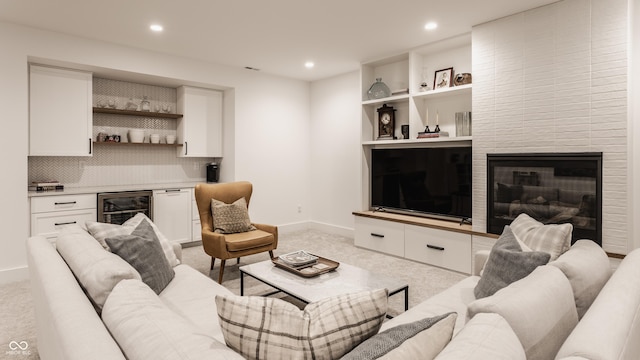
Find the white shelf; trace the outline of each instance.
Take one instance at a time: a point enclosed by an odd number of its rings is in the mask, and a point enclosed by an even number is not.
[[[467,84],[463,85],[445,88],[433,90],[422,92],[412,95],[415,100],[419,98],[423,99],[430,98],[435,98],[451,96],[458,95],[471,94],[472,84]]]
[[[364,141],[362,144],[364,146],[384,146],[407,145],[412,145],[430,143],[449,143],[454,142],[456,143],[467,142],[471,145],[472,136],[462,136],[458,137],[444,137],[434,138],[412,139],[383,140]]]
[[[362,105],[380,105],[386,103],[386,104],[399,102],[406,101],[409,99],[410,95],[408,94],[402,94],[400,95],[392,96],[384,98],[379,99],[367,100],[362,102]]]

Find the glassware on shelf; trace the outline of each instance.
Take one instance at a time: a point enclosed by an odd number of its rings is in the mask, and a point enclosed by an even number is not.
[[[383,82],[382,83],[382,78],[376,78],[376,83],[372,84],[367,93],[369,99],[379,99],[389,97],[391,94],[389,87]]]
[[[140,104],[140,110],[143,111],[149,111],[151,110],[151,106],[146,95],[142,97],[144,98],[143,99]]]
[[[138,106],[133,100],[133,98],[129,98],[129,99],[126,104],[125,107],[126,110],[133,110],[133,111],[137,110]]]

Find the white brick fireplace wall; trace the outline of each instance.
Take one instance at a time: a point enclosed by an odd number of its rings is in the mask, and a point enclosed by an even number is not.
[[[565,0],[550,5],[534,9],[474,27],[472,32],[473,70],[473,230],[484,232],[486,227],[486,153],[567,152],[603,152],[603,248],[612,253],[626,254],[633,244],[628,238],[628,180],[627,55],[627,0]]]

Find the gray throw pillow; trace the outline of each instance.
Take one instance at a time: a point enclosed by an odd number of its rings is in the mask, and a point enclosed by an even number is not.
[[[143,220],[130,235],[120,235],[104,239],[112,252],[118,255],[126,261],[137,270],[143,281],[158,295],[169,283],[176,274],[170,265],[164,253],[161,245],[149,221]]]
[[[539,266],[547,264],[551,255],[545,252],[535,251],[523,252],[516,237],[509,226],[505,226],[502,234],[493,247],[483,271],[483,273],[474,290],[474,294],[477,299],[493,295],[494,293],[510,284],[527,276]]]

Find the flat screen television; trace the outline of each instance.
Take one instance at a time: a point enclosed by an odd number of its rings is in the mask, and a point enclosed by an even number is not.
[[[454,220],[471,220],[472,212],[472,152],[469,146],[457,147],[399,148],[388,148],[372,149],[370,187],[371,208],[376,211],[387,211]]]

